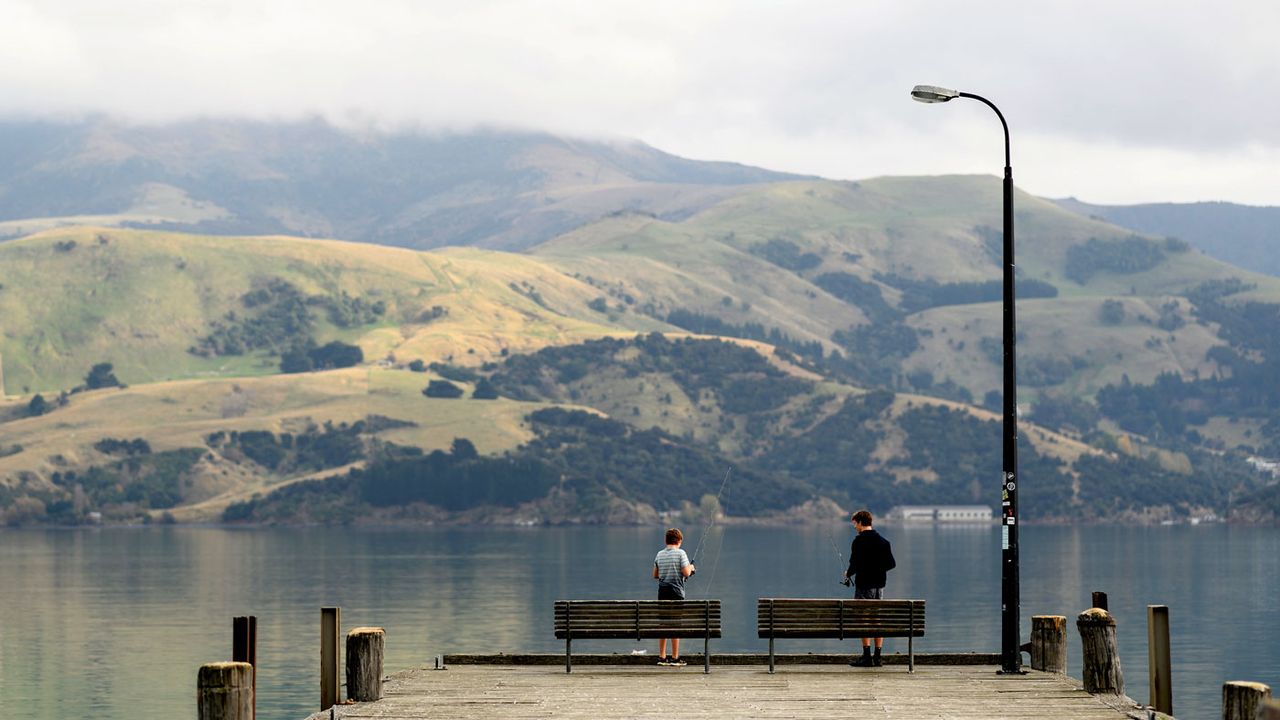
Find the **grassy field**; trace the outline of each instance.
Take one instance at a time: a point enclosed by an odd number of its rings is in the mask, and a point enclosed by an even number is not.
[[[544,405],[503,400],[435,399],[420,394],[433,374],[366,367],[296,375],[229,379],[174,381],[74,394],[66,406],[44,416],[4,422],[4,447],[20,446],[20,452],[0,458],[0,476],[12,482],[25,476],[37,487],[44,485],[53,472],[110,462],[113,458],[93,449],[99,440],[145,438],[154,452],[191,447],[205,447],[205,438],[213,432],[258,430],[297,433],[312,425],[351,423],[376,415],[414,423],[413,427],[389,429],[377,436],[386,441],[428,449],[448,449],[455,438],[469,438],[482,454],[495,454],[515,447],[532,437],[523,416]],[[201,520],[213,519],[228,502],[297,479],[270,475],[247,463],[212,452],[200,466],[185,502],[200,504]],[[184,519],[197,519],[186,512]]]
[[[239,298],[269,277],[284,279],[309,295],[334,296],[341,293],[387,304],[388,312],[379,323],[352,329],[338,329],[318,317],[318,341],[340,339],[360,345],[369,359],[392,357],[403,362],[416,358],[478,362],[497,357],[503,349],[515,352],[625,330],[633,316],[614,323],[585,307],[597,294],[593,288],[535,259],[513,254],[465,249],[426,253],[363,244],[273,237],[234,238],[72,227],[0,244],[0,354],[5,392],[19,395],[68,389],[78,384],[94,363],[111,362],[122,382],[133,384],[188,378],[265,375],[277,371],[278,355],[264,353],[204,358],[187,351],[229,312],[245,313]],[[657,323],[637,318],[636,330],[652,329]],[[431,317],[434,306],[445,314]]]

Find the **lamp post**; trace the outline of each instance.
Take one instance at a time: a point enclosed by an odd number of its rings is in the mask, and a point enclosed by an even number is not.
[[[1019,616],[1020,608],[1018,537],[1017,405],[1016,400],[1015,346],[1016,334],[1014,272],[1013,186],[1008,126],[1000,110],[988,100],[978,95],[934,86],[918,85],[911,92],[912,99],[925,103],[947,102],[958,97],[978,100],[992,109],[1000,120],[1004,131],[1005,147],[1005,162],[1003,188],[1003,425],[1002,433],[1003,465],[1001,488],[1002,592],[1001,673],[1021,673]]]

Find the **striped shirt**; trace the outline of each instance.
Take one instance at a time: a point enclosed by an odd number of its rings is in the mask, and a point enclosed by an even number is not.
[[[686,579],[680,569],[687,567],[691,564],[687,555],[683,549],[672,547],[665,547],[656,554],[654,561],[658,571],[658,580],[661,585],[673,586],[679,589],[683,596],[683,588]]]

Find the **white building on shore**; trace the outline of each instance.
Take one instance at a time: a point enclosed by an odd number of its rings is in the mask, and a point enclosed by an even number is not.
[[[896,506],[889,511],[886,520],[907,523],[930,523],[941,524],[964,523],[988,523],[995,522],[991,507],[983,505],[961,506],[948,505],[946,506]]]

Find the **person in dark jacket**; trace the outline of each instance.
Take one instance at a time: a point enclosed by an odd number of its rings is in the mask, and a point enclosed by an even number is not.
[[[844,576],[846,585],[852,579],[855,599],[882,599],[888,571],[897,567],[893,556],[890,542],[881,536],[873,527],[873,515],[866,509],[854,512],[851,518],[857,532],[851,545],[849,564]],[[861,667],[882,666],[881,657],[883,638],[874,638],[875,649],[873,657],[871,650],[872,639],[863,637],[862,642],[863,656],[851,662],[850,666]]]

